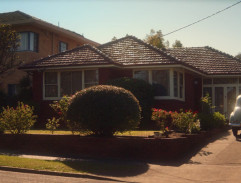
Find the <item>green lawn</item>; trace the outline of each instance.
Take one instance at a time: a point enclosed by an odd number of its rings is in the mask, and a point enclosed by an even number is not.
[[[50,171],[70,173],[89,173],[98,175],[117,176],[132,176],[144,173],[148,170],[148,165],[143,163],[144,164],[137,163],[135,162],[111,160],[113,161],[101,160],[98,161],[94,160],[74,160],[76,161],[68,160],[60,161],[48,160],[44,160],[24,158],[15,156],[0,155],[0,166],[5,166],[10,167],[30,169],[33,170]]]
[[[154,134],[154,131],[129,131],[127,132],[122,133],[118,133],[115,135],[122,136],[140,136],[147,137]],[[31,130],[27,131],[27,134],[52,134],[51,131],[47,130]],[[53,134],[67,135],[71,135],[72,133],[71,131],[65,130],[58,130],[53,132],[55,133]],[[84,133],[80,135],[85,135]],[[8,132],[7,132],[5,133],[10,133]]]

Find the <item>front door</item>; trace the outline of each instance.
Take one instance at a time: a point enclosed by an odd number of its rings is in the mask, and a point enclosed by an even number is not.
[[[214,101],[215,111],[225,114],[226,117],[229,117],[230,114],[233,110],[235,105],[236,97],[236,90],[237,90],[236,86],[226,86],[224,87],[215,87],[214,96]]]

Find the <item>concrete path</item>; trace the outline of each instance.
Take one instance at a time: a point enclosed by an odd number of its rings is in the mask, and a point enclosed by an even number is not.
[[[188,154],[184,159],[177,162],[159,163],[127,162],[121,161],[113,161],[117,168],[114,170],[108,172],[103,170],[103,171],[92,172],[88,175],[65,174],[47,175],[39,175],[35,182],[57,182],[63,182],[63,180],[66,182],[138,182],[148,182],[153,183],[157,182],[180,183],[185,183],[198,182],[196,183],[208,182],[212,183],[215,182],[220,183],[226,182],[235,183],[241,182],[241,141],[237,141],[232,135],[230,131],[222,133],[218,138],[211,139],[209,144],[202,148],[198,148]],[[133,172],[126,170],[118,173],[118,167],[127,163],[136,166],[136,170]],[[29,157],[28,155],[23,157],[36,158],[44,159],[49,157],[35,156]],[[19,178],[19,182],[23,182],[20,175],[11,175]],[[30,172],[29,177],[35,178],[31,172]],[[26,180],[28,174],[24,174]],[[52,159],[59,158],[57,157],[51,157]],[[35,180],[30,178],[28,180]],[[0,175],[1,177],[1,170]]]

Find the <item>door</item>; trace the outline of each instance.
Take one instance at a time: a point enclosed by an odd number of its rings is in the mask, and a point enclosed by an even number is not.
[[[236,97],[236,86],[227,86],[223,87],[215,87],[215,102],[214,100],[215,110],[217,112],[221,112],[219,113],[225,114],[226,117],[229,117],[230,114],[233,110],[235,105]]]

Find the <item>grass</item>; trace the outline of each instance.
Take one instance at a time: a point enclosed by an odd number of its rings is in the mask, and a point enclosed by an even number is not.
[[[155,131],[128,131],[123,133],[118,133],[115,135],[122,136],[140,136],[147,137],[154,134]],[[27,131],[27,134],[52,134],[52,132],[48,130],[31,130]],[[62,135],[72,135],[72,132],[67,130],[57,130],[53,132],[55,133],[53,134]],[[83,133],[82,133],[79,135],[87,135]],[[7,131],[6,131],[5,133],[11,133]]]
[[[98,175],[121,176],[132,176],[146,172],[148,169],[148,164],[143,164],[132,162],[114,161],[107,161],[101,160],[97,161],[91,160],[66,160],[62,161],[52,160],[45,160],[25,158],[20,157],[16,156],[0,155],[0,166],[3,166],[28,169],[34,170],[62,172],[67,173],[89,173]]]

